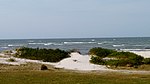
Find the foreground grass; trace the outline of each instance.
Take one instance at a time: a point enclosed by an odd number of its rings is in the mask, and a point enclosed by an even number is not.
[[[55,71],[14,71],[10,72],[6,71],[7,72],[0,72],[0,84],[149,84],[150,82],[150,75],[130,74],[112,73],[108,72],[110,73],[81,73],[73,72]]]
[[[0,84],[149,84],[150,82],[150,74],[144,74],[130,73],[112,72],[101,71],[85,72],[74,71],[59,69],[55,69],[51,66],[45,65],[50,69],[46,71],[42,71],[40,70],[41,64],[31,63],[27,63],[29,64],[19,66],[15,66],[7,65],[0,64]]]

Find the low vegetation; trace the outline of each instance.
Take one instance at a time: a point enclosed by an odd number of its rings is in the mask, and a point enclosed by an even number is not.
[[[11,58],[6,61],[10,62],[16,62],[16,60],[12,58]]]
[[[146,64],[150,64],[150,58],[148,58],[144,59],[142,56],[129,52],[117,51],[108,49],[98,48],[92,48],[89,52],[90,55],[92,56],[90,62],[95,64],[106,65],[118,67],[118,66],[122,66],[133,67],[138,68],[139,65]]]
[[[34,48],[36,49],[32,48],[23,47],[16,50],[17,51],[15,55],[17,57],[21,58],[25,58],[35,60],[43,60],[45,62],[58,62],[63,59],[69,57],[69,56],[68,52],[64,51],[65,50],[55,49],[47,49],[43,48],[45,49]]]
[[[146,58],[143,60],[144,64],[150,64],[150,58]]]
[[[94,48],[90,49],[89,54],[91,55],[95,55],[101,58],[106,57],[110,54],[115,53],[113,52],[117,52],[116,51],[108,49],[103,49],[105,48],[96,47],[98,48]]]

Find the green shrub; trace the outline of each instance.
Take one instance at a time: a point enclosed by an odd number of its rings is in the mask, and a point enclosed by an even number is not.
[[[17,52],[15,56],[20,58],[24,58],[36,60],[42,60],[46,62],[57,62],[65,58],[69,57],[68,52],[64,51],[65,50],[55,49],[42,49],[36,48],[36,49],[24,47],[23,47],[21,48],[20,48],[16,50]]]
[[[150,58],[145,58],[143,61],[144,64],[150,64]]]
[[[112,50],[100,48],[94,48],[89,51],[90,55],[95,55],[93,56],[92,56],[90,62],[92,63],[105,65],[116,66],[116,67],[119,66],[129,66],[136,67],[142,64],[143,62],[143,60],[144,58],[136,54],[129,52],[119,52]],[[106,57],[110,58],[114,58],[115,59],[103,60],[105,59],[102,59]]]
[[[115,52],[111,54],[106,57],[114,57],[120,59],[126,59],[130,57],[136,56],[136,54],[129,52]]]
[[[108,55],[113,53],[116,52],[116,51],[108,49],[103,49],[105,48],[96,47],[98,48],[94,48],[90,49],[89,54],[91,55],[95,55],[100,57],[104,57],[108,56]]]
[[[105,61],[105,65],[116,66],[117,67],[119,63],[119,60],[107,60],[109,61]]]
[[[140,56],[130,52],[117,52],[113,53],[107,57],[113,57],[119,59],[119,60],[121,63],[121,64],[125,65],[129,64],[136,65],[141,65],[142,63],[142,61],[144,58]]]
[[[135,66],[141,65],[144,58],[138,55],[134,55],[136,56],[129,56],[128,59],[129,63],[134,65]]]
[[[90,61],[91,63],[103,65],[105,62],[101,59],[103,58],[97,57],[92,56]]]

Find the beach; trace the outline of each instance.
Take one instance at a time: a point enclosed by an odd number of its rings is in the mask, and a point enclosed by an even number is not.
[[[61,69],[75,70],[80,71],[91,71],[95,70],[95,71],[99,70],[108,71],[116,71],[111,69],[110,69],[103,65],[98,65],[90,63],[91,56],[89,55],[82,55],[76,52],[72,52],[74,53],[71,53],[69,58],[66,58],[60,61],[61,62],[53,63],[49,62],[45,62],[38,60],[34,60],[19,58],[14,57],[10,55],[7,55],[3,53],[0,53],[0,62],[1,64],[16,65],[18,66],[23,64],[32,63],[44,64],[51,65],[56,68]],[[140,52],[138,51],[134,52],[136,51],[132,51],[132,52],[142,56],[145,58],[150,58],[150,51],[140,51]],[[13,59],[16,60],[12,62],[7,60],[9,60],[9,59]],[[124,72],[123,70],[122,72]],[[128,70],[127,72],[129,72]]]

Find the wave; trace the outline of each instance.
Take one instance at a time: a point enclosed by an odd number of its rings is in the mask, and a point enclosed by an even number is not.
[[[30,45],[43,45],[47,43],[45,43],[27,43]]]
[[[93,41],[95,41],[95,39],[90,40]]]
[[[64,42],[64,44],[95,44],[97,42]]]
[[[100,45],[104,43],[98,43]]]
[[[113,39],[114,42],[116,39]]]
[[[20,44],[21,45],[18,45],[10,44],[6,46],[10,47],[14,47],[21,46],[25,46]]]
[[[122,44],[120,45],[113,45],[113,47],[122,47],[126,45]]]
[[[150,49],[119,49],[122,51],[150,51]]]
[[[46,45],[44,46],[53,45],[64,45],[60,43],[27,43],[30,45]]]
[[[108,41],[104,41],[100,43],[106,44],[110,44],[114,42]]]
[[[9,47],[0,47],[3,49],[7,49]]]
[[[100,44],[110,44],[114,42],[109,41],[104,41],[102,42],[97,43]]]
[[[64,44],[56,43],[46,43],[44,44],[45,46],[52,45],[62,45]]]
[[[26,41],[29,42],[35,42],[32,40],[28,40],[30,41]]]

